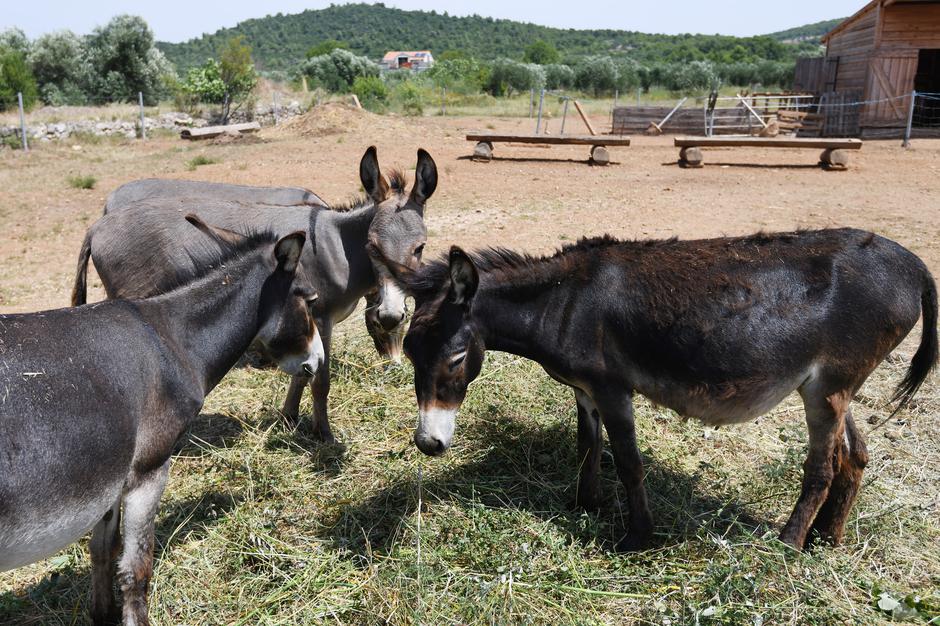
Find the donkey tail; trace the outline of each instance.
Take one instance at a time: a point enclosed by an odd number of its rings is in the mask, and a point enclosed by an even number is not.
[[[87,291],[87,278],[88,264],[91,254],[91,242],[92,234],[90,229],[86,234],[81,247],[78,259],[77,270],[72,293],[71,302],[71,306],[79,306],[86,303]]]
[[[937,364],[940,353],[938,346],[938,297],[936,284],[930,274],[925,271],[925,285],[921,296],[923,324],[921,342],[913,357],[908,370],[892,397],[892,402],[898,402],[894,413],[906,406],[911,400],[931,371]]]

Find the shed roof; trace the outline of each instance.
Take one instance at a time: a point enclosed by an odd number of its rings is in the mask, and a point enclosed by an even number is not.
[[[899,2],[907,4],[916,3],[938,3],[940,0],[871,0],[858,11],[854,14],[843,21],[820,38],[823,43],[828,43],[829,39],[847,28],[871,11],[879,7],[888,7]]]
[[[401,56],[407,56],[410,58],[423,58],[431,56],[431,52],[427,50],[422,50],[420,51],[388,51],[383,57],[383,61],[387,62],[392,61]]]

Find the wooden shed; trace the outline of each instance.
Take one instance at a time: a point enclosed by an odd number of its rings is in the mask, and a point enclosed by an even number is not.
[[[821,94],[838,94],[846,101],[881,101],[861,107],[859,119],[862,134],[880,129],[901,128],[907,123],[911,91],[940,93],[940,0],[872,0],[856,13],[842,22],[822,38],[827,50],[824,58],[803,61],[798,68],[796,79],[797,87]]]

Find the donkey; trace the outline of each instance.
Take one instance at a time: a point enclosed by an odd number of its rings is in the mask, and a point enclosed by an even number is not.
[[[98,625],[118,618],[111,586],[116,573],[123,595],[123,623],[146,625],[148,584],[152,571],[155,515],[166,483],[173,447],[200,411],[205,398],[253,341],[262,344],[285,372],[314,375],[324,360],[323,346],[311,312],[318,297],[301,264],[304,230],[280,238],[268,231],[245,236],[207,226],[193,216],[186,217],[204,236],[205,271],[177,275],[178,285],[160,296],[134,301],[120,300],[38,313],[0,316],[1,385],[0,415],[0,572],[44,558],[82,537],[92,527],[92,620]],[[119,529],[123,504],[123,553],[115,571],[115,560],[120,548]]]
[[[365,251],[368,243],[381,252],[381,256],[407,268],[417,268],[428,236],[423,218],[426,203],[437,187],[437,168],[429,153],[418,149],[415,179],[410,194],[405,192],[404,174],[393,172],[387,178],[380,173],[375,147],[368,148],[360,163],[360,179],[368,197],[347,206],[330,209],[252,205],[234,206],[230,201],[201,200],[194,213],[211,223],[238,231],[247,228],[268,228],[280,234],[302,229],[310,234],[303,252],[303,263],[309,279],[320,295],[313,312],[324,344],[326,362],[314,379],[302,374],[293,377],[282,411],[291,426],[296,426],[302,393],[309,382],[314,400],[314,433],[326,442],[335,441],[327,416],[330,344],[333,326],[350,315],[361,297],[375,291],[379,300],[366,314],[367,325],[372,328],[377,347],[382,343],[394,345],[406,315],[405,295],[382,262]],[[73,305],[85,302],[88,258],[92,258],[109,297],[146,297],[175,282],[177,273],[191,271],[207,262],[193,246],[191,234],[177,222],[186,198],[172,197],[164,200],[155,195],[133,205],[110,211],[91,226],[82,244],[73,294]]]
[[[795,389],[802,396],[810,440],[800,497],[779,538],[802,550],[810,530],[838,545],[868,459],[865,443],[848,407],[854,394],[883,359],[903,340],[923,313],[923,336],[908,371],[893,397],[899,409],[909,402],[938,360],[936,285],[922,260],[898,244],[870,233],[849,228],[691,241],[618,241],[609,237],[585,239],[549,257],[536,258],[494,248],[471,255],[454,246],[447,260],[431,263],[415,271],[390,265],[417,303],[403,349],[414,365],[419,416],[414,441],[425,454],[442,455],[451,444],[456,414],[470,382],[479,374],[486,349],[505,351],[537,361],[556,380],[573,388],[577,405],[578,505],[596,509],[603,422],[629,503],[629,531],[616,548],[627,551],[648,546],[654,527],[643,484],[643,466],[635,435],[632,396],[636,392],[679,413],[715,426],[752,420],[773,408]]]

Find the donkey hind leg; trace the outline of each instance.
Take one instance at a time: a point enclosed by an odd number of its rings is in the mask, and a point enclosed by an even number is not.
[[[144,626],[149,624],[148,611],[148,593],[153,563],[155,518],[167,480],[170,461],[168,459],[163,465],[143,475],[137,475],[130,481],[123,498],[124,507],[123,540],[124,548],[118,570],[118,576],[123,596],[123,621],[126,626]]]
[[[577,492],[575,502],[576,507],[591,511],[596,510],[598,506],[599,473],[603,442],[602,433],[600,426],[600,416],[596,406],[589,396],[579,389],[575,389],[578,419],[577,430],[577,461],[579,465],[579,476]]]
[[[838,446],[842,445],[844,436],[844,419],[852,396],[847,389],[825,396],[812,387],[799,389],[804,402],[809,438],[809,452],[803,465],[804,473],[801,492],[794,509],[780,534],[780,540],[799,550],[803,548],[811,525],[826,500],[835,475],[834,458]]]
[[[313,400],[313,432],[315,436],[325,443],[334,443],[336,440],[331,430],[328,418],[328,398],[330,387],[330,368],[331,326],[323,326],[320,331],[324,352],[324,360],[310,384]]]
[[[868,452],[863,436],[858,431],[852,417],[851,410],[847,409],[845,415],[844,437],[837,445],[833,455],[833,469],[835,474],[826,499],[816,516],[811,528],[823,540],[834,545],[839,545],[843,538],[845,522],[858,493],[864,469],[869,461]]]
[[[89,545],[92,563],[91,614],[92,623],[96,626],[107,624],[116,624],[120,622],[120,613],[116,604],[113,589],[117,557],[120,551],[120,499],[115,503],[95,526]]]
[[[632,400],[628,394],[610,398],[594,397],[609,439],[619,476],[627,492],[629,508],[629,533],[616,545],[617,551],[635,551],[648,546],[652,538],[653,523],[643,482],[644,476],[643,463],[637,445]]]

